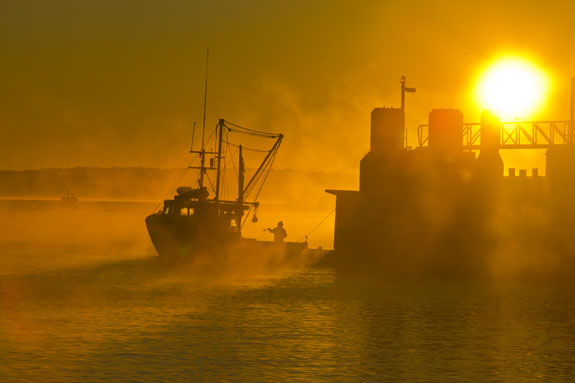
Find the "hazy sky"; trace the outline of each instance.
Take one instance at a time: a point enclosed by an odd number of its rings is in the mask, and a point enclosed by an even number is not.
[[[554,82],[551,103],[540,118],[568,119],[568,79],[575,75],[575,2],[571,0],[527,1],[440,1],[228,0],[3,0],[0,4],[0,45],[2,52],[0,79],[0,169],[87,166],[143,166],[168,167],[185,165],[194,120],[201,125],[206,45],[210,47],[208,126],[212,128],[220,117],[252,128],[284,132],[286,140],[277,162],[279,167],[307,168],[311,164],[320,171],[352,171],[368,147],[369,113],[373,107],[399,105],[399,79],[403,73],[418,93],[408,95],[407,108],[409,129],[426,122],[430,109],[438,107],[462,108],[468,121],[478,121],[479,109],[469,96],[475,80],[483,68],[500,55],[514,53],[531,58],[551,75]]]

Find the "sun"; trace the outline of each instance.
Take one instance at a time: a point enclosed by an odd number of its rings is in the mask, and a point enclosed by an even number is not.
[[[501,120],[529,119],[540,111],[544,106],[549,88],[549,81],[547,75],[534,64],[523,58],[507,57],[496,61],[480,76],[476,90],[476,96],[481,107],[499,116]]]

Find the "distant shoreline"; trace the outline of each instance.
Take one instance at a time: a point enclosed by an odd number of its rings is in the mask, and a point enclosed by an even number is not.
[[[0,170],[0,198],[16,200],[59,200],[61,196],[68,192],[73,193],[81,201],[118,201],[159,202],[172,197],[177,186],[194,186],[195,173],[184,168],[172,168],[168,169],[135,167],[113,167],[109,168],[91,167],[76,167],[72,168],[49,168],[33,170]],[[304,171],[300,170],[278,169],[272,171],[260,197],[260,201],[275,205],[319,207],[325,210],[334,203],[333,199],[325,193],[325,189],[358,189],[359,175],[339,172]],[[235,198],[236,188],[230,183],[227,198]],[[247,177],[254,169],[246,169]]]

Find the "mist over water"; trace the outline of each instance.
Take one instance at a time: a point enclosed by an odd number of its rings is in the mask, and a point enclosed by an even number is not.
[[[248,267],[233,273],[164,264],[158,260],[146,235],[141,217],[150,209],[149,203],[81,203],[77,209],[63,209],[58,203],[41,201],[2,202],[2,234],[0,241],[0,382],[196,381],[201,382],[228,381],[248,382],[299,381],[304,382],[449,381],[573,381],[575,363],[575,290],[572,284],[498,282],[481,283],[433,281],[388,282],[376,276],[352,276],[327,268],[279,268],[254,271]]]
[[[461,147],[462,123],[485,122],[473,91],[486,69],[504,57],[518,56],[545,71],[550,80],[549,101],[531,119],[563,121],[570,110],[568,80],[575,72],[574,1],[554,0],[549,2],[494,0],[456,4],[452,1],[214,1],[92,1],[5,1],[0,3],[0,38],[4,71],[0,75],[0,239],[0,382],[472,382],[575,382],[575,212],[574,153],[517,149],[498,156],[485,145],[489,129],[482,128],[481,167]],[[249,129],[286,135],[261,196],[257,224],[247,215],[243,236],[270,241],[273,236],[264,230],[283,221],[289,242],[308,242],[310,248],[338,246],[316,266],[312,256],[285,257],[286,252],[254,254],[247,247],[199,255],[189,262],[161,262],[149,238],[144,221],[161,200],[175,196],[177,186],[198,186],[196,175],[181,175],[183,169],[197,165],[200,127],[207,126],[201,145],[210,153],[218,148],[214,128],[220,117]],[[239,144],[246,164],[247,181],[269,149],[249,134],[232,140],[226,134],[221,189],[222,200],[239,200]],[[426,149],[419,147],[423,126],[432,110],[461,111],[465,117],[452,137],[435,148],[429,123]],[[387,142],[375,143],[368,129],[371,111],[400,105],[404,109]],[[65,207],[58,198],[69,191],[81,198],[78,205]],[[521,176],[498,179],[512,167]],[[399,98],[406,85],[417,93]],[[328,195],[325,188],[342,192]],[[518,123],[526,116],[511,116]]]

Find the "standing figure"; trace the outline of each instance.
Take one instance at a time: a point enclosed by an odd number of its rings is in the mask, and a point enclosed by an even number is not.
[[[264,229],[274,234],[274,242],[279,243],[283,242],[285,237],[287,237],[287,233],[285,229],[283,227],[283,223],[281,220],[274,229],[270,228]]]

